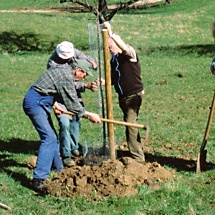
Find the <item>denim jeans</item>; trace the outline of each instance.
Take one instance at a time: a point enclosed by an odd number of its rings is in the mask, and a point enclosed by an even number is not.
[[[142,99],[143,95],[141,94],[133,94],[135,95],[128,96],[124,98],[120,98],[119,101],[119,103],[120,107],[124,114],[124,120],[125,122],[136,123],[138,118],[139,112],[140,107],[142,103]],[[141,140],[138,128],[132,127],[126,127],[126,138],[131,155],[136,161],[141,162],[145,161],[145,157],[143,152]]]
[[[73,116],[72,120],[67,117],[68,116],[64,116],[59,118],[58,117],[60,130],[59,136],[60,142],[60,148],[61,156],[64,157],[70,157],[71,155],[71,151],[76,150],[78,150],[79,146],[78,144],[79,140],[80,121],[80,120],[77,116]]]
[[[40,137],[41,141],[40,147],[39,147],[36,166],[34,170],[33,177],[34,178],[42,179],[46,179],[48,176],[52,167],[56,171],[60,171],[63,167],[62,161],[59,152],[59,143],[56,132],[54,128],[50,113],[50,111],[54,101],[54,97],[52,96],[43,95],[37,92],[31,87],[25,96],[23,103],[23,107],[24,111],[28,116],[31,120]]]

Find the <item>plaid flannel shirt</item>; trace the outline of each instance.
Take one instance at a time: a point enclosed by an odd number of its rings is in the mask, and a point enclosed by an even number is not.
[[[67,64],[63,64],[65,65],[59,65],[56,67],[47,69],[40,77],[32,86],[36,91],[46,95],[52,95],[56,97],[61,99],[65,105],[68,111],[70,111],[76,114],[80,117],[85,113],[85,108],[80,104],[75,87],[74,80],[74,76],[73,72],[72,67]]]

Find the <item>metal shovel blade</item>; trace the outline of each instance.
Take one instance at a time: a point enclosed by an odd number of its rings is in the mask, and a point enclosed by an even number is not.
[[[206,164],[206,158],[207,150],[205,150],[201,151],[198,155],[197,160],[196,173],[200,173],[200,172],[205,170]]]
[[[215,104],[215,90],[214,93],[211,105],[209,114],[206,128],[205,133],[202,144],[200,149],[200,153],[199,153],[197,158],[196,173],[200,173],[201,171],[205,169],[206,163],[206,156],[207,150],[205,150],[205,149],[209,135],[209,133],[211,125],[214,112]]]

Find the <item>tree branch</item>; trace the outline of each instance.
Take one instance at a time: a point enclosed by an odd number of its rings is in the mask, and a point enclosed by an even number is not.
[[[99,17],[100,24],[101,23],[103,23],[105,21],[110,21],[116,13],[117,11],[122,10],[127,8],[131,5],[138,1],[140,0],[129,0],[128,2],[122,3],[115,5],[115,8],[114,8],[110,10],[112,12],[108,12],[108,7],[107,4],[106,0],[98,0],[98,5],[94,6],[90,5],[87,0],[60,0],[60,3],[69,2],[76,3],[86,8],[95,15]]]

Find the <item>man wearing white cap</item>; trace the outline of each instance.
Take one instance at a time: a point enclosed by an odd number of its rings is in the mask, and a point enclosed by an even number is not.
[[[57,115],[58,120],[60,129],[59,135],[60,145],[60,151],[63,161],[64,166],[71,166],[75,165],[75,161],[70,156],[80,156],[79,149],[79,140],[80,120],[78,116],[73,116],[66,114],[61,115]],[[87,56],[80,51],[74,48],[73,43],[66,41],[61,42],[63,43],[58,44],[55,51],[49,59],[47,67],[51,67],[53,68],[59,65],[59,64],[63,64],[68,63],[68,64],[75,63],[75,59],[80,60],[85,60],[86,65],[88,63],[92,69],[96,69],[97,65],[95,60],[89,56]],[[84,107],[84,103],[82,98],[81,93],[85,92],[85,89],[89,89],[93,91],[97,90],[99,82],[98,81],[86,82],[87,83],[81,82],[75,82],[75,85],[80,104],[81,103]],[[54,112],[57,105],[65,110],[66,110],[65,106],[62,102],[58,100],[53,106]],[[88,75],[92,75],[92,73]]]
[[[60,64],[64,64],[66,63],[70,64],[72,62],[72,58],[83,59],[89,61],[92,65],[93,69],[97,69],[97,64],[95,60],[89,56],[87,56],[83,53],[74,47],[72,43],[67,41],[63,41],[62,43],[58,44],[54,52],[51,56],[48,62],[47,68],[52,67],[54,67]]]
[[[60,147],[60,153],[63,160],[64,167],[65,166],[71,166],[75,165],[75,161],[73,160],[72,155],[76,157],[80,155],[79,150],[79,140],[80,126],[81,124],[80,119],[78,116],[74,116],[63,113],[64,114],[58,114],[57,107],[59,107],[64,110],[67,111],[66,107],[61,99],[56,99],[56,101],[54,105],[53,106],[54,111],[58,120],[60,129],[59,135]],[[97,90],[99,82],[89,82],[84,84],[83,81],[79,86],[78,83],[80,83],[76,81],[75,83],[76,87],[77,95],[78,95],[80,104],[84,107],[84,103],[82,99],[80,94],[84,92],[86,88],[90,89],[93,91]],[[89,69],[86,71],[89,76],[93,76],[91,72],[89,71],[92,69],[92,65],[88,61],[80,59],[74,59],[72,63],[70,65],[74,68],[78,66],[78,64],[83,64]]]

